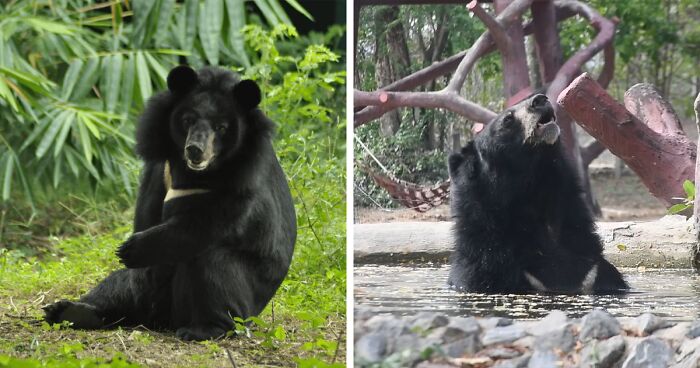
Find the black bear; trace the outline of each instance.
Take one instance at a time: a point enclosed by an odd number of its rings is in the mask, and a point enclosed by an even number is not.
[[[77,302],[63,300],[45,307],[45,319],[52,323],[70,320],[75,328],[94,329],[117,325],[133,326],[138,325],[175,330],[178,337],[187,340],[203,340],[220,336],[233,327],[233,317],[246,318],[260,313],[278,289],[290,266],[296,237],[296,216],[289,188],[271,142],[274,124],[257,108],[262,95],[256,83],[250,80],[242,80],[232,72],[208,66],[197,72],[186,66],[178,66],[167,77],[168,90],[151,97],[138,123],[136,152],[145,161],[136,206],[133,235],[118,248],[117,255],[127,268],[115,271]]]
[[[556,292],[561,293],[611,293],[624,292],[628,287],[619,271],[602,257],[602,242],[596,233],[593,218],[583,199],[583,193],[576,173],[567,160],[559,140],[559,130],[552,107],[546,96],[539,93],[507,109],[490,122],[484,130],[458,152],[449,155],[448,165],[451,181],[451,212],[455,222],[455,249],[452,255],[449,284],[458,290],[494,293]]]

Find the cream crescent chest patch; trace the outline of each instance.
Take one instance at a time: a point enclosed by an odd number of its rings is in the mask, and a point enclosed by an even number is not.
[[[166,191],[166,195],[163,201],[164,203],[172,199],[197,194],[201,194],[210,192],[209,189],[196,188],[182,189],[177,189],[172,187],[172,178],[169,161],[165,161],[163,178],[164,184]]]

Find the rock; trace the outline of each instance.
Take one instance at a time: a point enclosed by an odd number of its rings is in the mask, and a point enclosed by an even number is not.
[[[354,357],[358,364],[370,364],[380,362],[386,353],[387,343],[387,336],[381,332],[372,332],[364,335],[357,340],[354,345]]]
[[[527,368],[560,368],[561,366],[558,362],[558,358],[552,351],[548,351],[536,350],[532,355],[528,363]]]
[[[682,359],[697,352],[700,352],[700,338],[696,338],[691,340],[687,340],[682,343],[678,350],[678,359]]]
[[[631,320],[628,329],[633,333],[639,336],[647,336],[660,329],[666,328],[672,326],[673,324],[666,320],[651,313],[645,313]]]
[[[417,315],[409,320],[409,327],[413,332],[427,331],[431,330],[435,328],[446,326],[449,322],[449,318],[445,314],[441,313],[427,312],[422,312]]]
[[[686,339],[686,335],[689,330],[690,322],[681,322],[670,328],[660,329],[654,332],[653,335],[662,339],[669,340],[676,342],[682,341]]]
[[[673,356],[673,352],[668,344],[662,340],[656,337],[647,337],[642,340],[634,347],[625,360],[621,368],[665,368],[669,366],[672,361]]]
[[[686,334],[686,336],[692,339],[693,339],[700,336],[700,320],[696,320],[690,325]]]
[[[481,328],[485,330],[497,327],[501,327],[508,326],[513,324],[513,320],[509,318],[499,317],[490,317],[486,318],[482,318],[478,320],[479,325],[480,323]]]
[[[409,366],[413,366],[419,361],[429,359],[433,352],[437,351],[439,346],[441,345],[441,341],[433,338],[423,338],[415,334],[405,334],[398,337],[393,345],[391,344],[388,346],[392,355],[396,354],[400,357],[400,361],[407,364]]]
[[[539,321],[535,323],[528,329],[528,333],[535,336],[539,336],[560,328],[568,323],[568,318],[566,314],[562,311],[558,310],[553,310],[549,314]]]
[[[526,350],[529,350],[534,346],[535,342],[535,337],[533,336],[526,336],[514,341],[511,345],[514,347]]]
[[[481,332],[481,328],[475,318],[471,317],[467,318],[461,317],[453,317],[446,326],[435,329],[429,336],[435,338],[439,339],[446,343],[457,341],[473,335],[477,335]]]
[[[506,359],[510,359],[518,357],[524,354],[520,351],[512,348],[504,347],[493,347],[481,351],[479,354],[487,356],[493,360]]]
[[[565,353],[571,352],[575,345],[575,337],[570,324],[566,323],[558,327],[549,329],[548,333],[543,333],[535,337],[534,348],[536,350],[550,351],[559,350]]]
[[[521,326],[517,325],[512,325],[510,326],[500,327],[496,327],[485,332],[482,339],[483,344],[487,346],[488,345],[503,343],[509,343],[519,339],[527,334]]]
[[[455,358],[460,357],[466,355],[472,355],[479,351],[482,347],[477,333],[463,338],[443,345],[441,348],[444,353],[450,357]]]
[[[697,351],[681,359],[678,363],[671,366],[671,368],[696,368],[700,366],[700,351]]]
[[[418,363],[415,368],[454,368],[454,365],[447,364],[443,363],[436,363],[425,361]]]
[[[591,339],[605,339],[620,334],[621,330],[620,323],[611,315],[607,312],[601,309],[595,309],[582,318],[579,336],[579,340],[586,342]]]
[[[620,360],[624,354],[626,346],[625,339],[619,335],[605,340],[592,340],[582,350],[580,355],[581,367],[604,368],[613,367]]]
[[[375,315],[366,321],[364,326],[369,332],[380,331],[389,337],[397,337],[403,334],[410,332],[406,324],[403,320],[392,315]]]
[[[531,357],[531,354],[526,354],[517,358],[505,360],[501,360],[491,367],[493,368],[524,368],[528,366],[528,363]]]

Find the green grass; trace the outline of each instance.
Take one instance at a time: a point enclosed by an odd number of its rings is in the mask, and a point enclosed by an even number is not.
[[[232,366],[231,359],[239,366],[292,366],[312,367],[345,366],[345,306],[346,284],[345,259],[345,173],[343,160],[319,158],[328,156],[316,148],[310,151],[303,147],[292,162],[281,157],[289,179],[297,209],[298,237],[295,253],[289,275],[270,304],[249,329],[239,325],[229,338],[201,343],[186,343],[175,338],[173,332],[151,331],[144,328],[91,331],[80,331],[57,325],[50,326],[41,320],[41,306],[62,298],[77,298],[91,288],[111,271],[121,267],[113,253],[117,246],[128,237],[131,231],[129,209],[112,218],[111,230],[100,233],[91,230],[100,211],[88,209],[101,204],[86,201],[83,209],[69,211],[76,214],[74,221],[84,223],[84,234],[54,241],[50,247],[36,255],[20,250],[0,249],[0,325],[0,367],[128,367],[137,365],[150,366]],[[102,223],[98,228],[109,227]]]

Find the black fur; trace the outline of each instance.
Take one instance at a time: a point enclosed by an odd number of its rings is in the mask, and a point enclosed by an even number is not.
[[[249,89],[252,81],[242,82],[235,74],[221,69],[205,68],[196,73],[183,66],[172,71],[167,81],[172,91],[163,92],[151,98],[142,115],[137,130],[137,153],[145,161],[137,203],[133,235],[119,247],[117,254],[127,268],[114,272],[77,302],[62,301],[46,307],[46,320],[50,322],[72,321],[77,328],[92,328],[116,325],[143,325],[153,328],[174,329],[179,337],[188,340],[200,340],[218,337],[233,327],[232,317],[246,318],[260,313],[272,297],[286,275],[291,261],[296,235],[295,213],[288,185],[271,144],[273,125],[257,107],[260,92],[255,103],[249,98],[239,101],[234,91],[241,82]],[[184,151],[185,142],[200,134],[216,134],[210,142],[216,155],[205,170],[195,171],[189,168]],[[165,202],[164,169],[165,161],[169,162],[173,189],[203,189],[208,191],[171,199]],[[95,320],[103,321],[97,327]]]
[[[451,206],[456,244],[453,254],[449,283],[458,290],[495,293],[519,293],[539,291],[574,293],[615,293],[628,288],[620,273],[602,257],[602,242],[594,231],[594,220],[583,200],[583,193],[576,173],[565,158],[558,136],[558,129],[552,121],[554,117],[552,107],[543,95],[536,95],[504,111],[489,124],[487,128],[458,152],[450,155],[448,163],[451,180]],[[582,283],[594,266],[595,281],[582,290]],[[536,287],[526,273],[542,283],[546,290]]]

